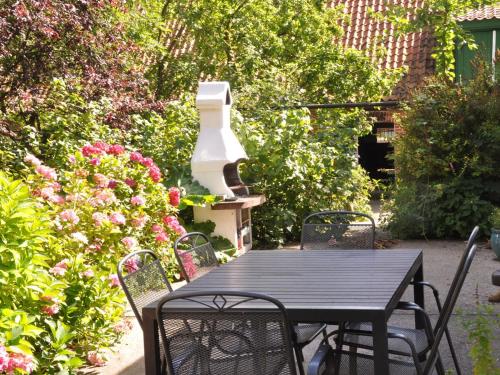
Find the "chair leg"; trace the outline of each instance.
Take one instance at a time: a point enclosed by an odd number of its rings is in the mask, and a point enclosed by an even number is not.
[[[297,345],[295,345],[294,348],[297,359],[297,362],[300,375],[305,375],[304,366],[304,358],[302,350],[302,348]]]
[[[456,371],[457,375],[461,375],[461,371],[460,367],[452,341],[450,333],[448,329],[448,327],[445,328],[445,333],[449,346],[452,357]]]
[[[342,352],[343,344],[343,339],[345,327],[346,322],[339,322],[338,328],[338,333],[336,341],[336,354],[337,352],[336,358],[334,361],[334,374],[339,374],[340,370],[340,364]]]
[[[445,372],[444,367],[441,358],[440,354],[438,352],[438,354],[435,367],[438,375],[445,375]]]
[[[356,375],[358,374],[357,369],[357,358],[356,360],[357,348],[352,346],[350,348],[349,346],[349,351],[351,354],[351,356],[349,358],[349,374],[352,375]]]

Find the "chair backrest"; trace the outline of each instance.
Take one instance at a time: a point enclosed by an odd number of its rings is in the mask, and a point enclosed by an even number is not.
[[[372,217],[364,213],[345,211],[322,211],[310,215],[305,218],[303,222],[301,238],[301,249],[326,249],[333,248],[353,249],[374,248],[375,234],[375,223]]]
[[[292,330],[284,306],[277,300],[267,296],[253,293],[208,291],[195,293],[175,293],[164,298],[157,306],[157,320],[160,327],[161,338],[167,361],[167,366],[171,375],[188,374],[223,374],[296,375],[295,358],[293,352]]]
[[[479,226],[475,226],[472,231],[467,241],[466,247],[464,252],[463,253],[453,280],[451,284],[452,285],[456,283],[459,276],[462,274],[464,265],[466,260],[467,259],[472,247],[475,243],[480,230]]]
[[[435,331],[434,340],[423,373],[424,375],[428,375],[432,373],[438,354],[439,345],[445,331],[447,325],[457,301],[459,295],[477,250],[477,245],[471,245],[466,252],[462,267],[458,269],[453,282],[451,286],[436,325],[437,330]]]
[[[210,271],[219,265],[215,252],[208,238],[205,234],[198,232],[192,232],[184,235],[177,239],[174,244],[174,251],[183,276],[188,283]]]
[[[166,295],[172,291],[172,289],[159,259],[152,251],[146,250],[140,250],[127,255],[119,262],[117,269],[117,273],[119,280],[133,311],[142,328],[143,324],[142,315],[142,308]]]

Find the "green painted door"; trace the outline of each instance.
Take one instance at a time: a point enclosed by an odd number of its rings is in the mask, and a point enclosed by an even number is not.
[[[466,44],[457,50],[456,61],[456,78],[460,81],[472,78],[474,70],[473,61],[475,57],[479,55],[488,62],[492,61],[493,35],[494,34],[493,30],[489,30],[485,31],[471,31],[472,34],[478,47],[478,50],[470,50]],[[500,30],[497,30],[496,35],[496,47],[500,46],[498,42],[500,34]]]

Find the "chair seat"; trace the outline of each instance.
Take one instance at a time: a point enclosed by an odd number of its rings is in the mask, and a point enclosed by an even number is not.
[[[316,323],[300,323],[293,326],[294,330],[296,334],[296,339],[298,344],[300,345],[309,343],[311,341],[326,328],[326,324]]]
[[[388,333],[398,334],[402,334],[414,343],[417,353],[421,354],[427,351],[429,347],[429,343],[425,331],[422,329],[403,328],[395,326],[388,326]],[[348,346],[364,348],[369,349],[373,348],[373,338],[369,336],[364,336],[352,334],[346,334],[344,337],[344,344]],[[411,356],[411,352],[407,343],[401,339],[389,338],[388,343],[390,353],[400,355]],[[348,329],[359,330],[373,332],[372,324],[368,322],[361,323],[352,323],[347,326]]]
[[[367,355],[342,351],[341,353],[335,352],[334,357],[335,355],[334,365],[338,359],[340,361],[338,368],[338,372],[334,372],[333,369],[328,369],[326,373],[338,375],[351,375],[355,374],[360,375],[375,375],[373,357]],[[391,375],[417,375],[417,371],[413,362],[409,361],[409,362],[399,360],[391,359],[389,361],[389,369]],[[432,370],[430,375],[436,374],[436,370]]]

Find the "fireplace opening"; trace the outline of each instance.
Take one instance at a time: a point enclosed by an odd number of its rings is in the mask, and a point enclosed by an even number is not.
[[[247,159],[241,158],[235,162],[226,164],[223,168],[223,173],[224,179],[226,184],[236,196],[249,196],[249,191],[248,186],[243,183],[239,174],[238,165]]]

